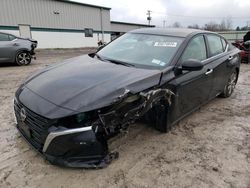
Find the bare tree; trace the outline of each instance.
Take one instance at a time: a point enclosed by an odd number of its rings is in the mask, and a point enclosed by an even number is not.
[[[233,21],[232,23],[232,18],[231,17],[227,17],[226,20],[226,28],[227,30],[231,30],[232,29]]]
[[[204,25],[204,30],[215,31],[219,31],[220,30],[219,27],[220,27],[216,22],[210,21],[210,22]]]
[[[219,30],[222,31],[226,31],[227,29],[225,18],[224,20],[223,18],[219,26]]]
[[[204,29],[206,30],[213,31],[224,31],[231,30],[232,28],[232,21],[231,17],[227,17],[226,19],[222,19],[221,23],[219,24],[215,23],[217,22],[211,21],[208,23],[204,25]]]
[[[192,24],[194,25],[189,25],[188,28],[196,29],[200,29],[199,25],[197,24]]]
[[[172,27],[176,28],[180,28],[181,26],[182,25],[178,22],[174,22],[172,26]]]

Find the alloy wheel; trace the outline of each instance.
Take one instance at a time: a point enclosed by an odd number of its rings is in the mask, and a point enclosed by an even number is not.
[[[233,92],[236,85],[237,76],[236,73],[237,72],[233,72],[230,77],[227,85],[228,95],[231,95]]]
[[[30,63],[31,59],[31,57],[29,53],[27,52],[22,52],[18,54],[17,57],[17,61],[18,65],[28,65]]]

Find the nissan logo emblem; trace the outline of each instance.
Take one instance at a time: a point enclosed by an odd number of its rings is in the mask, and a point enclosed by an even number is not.
[[[20,118],[22,122],[24,122],[26,118],[27,117],[26,112],[24,108],[22,108],[20,112]]]

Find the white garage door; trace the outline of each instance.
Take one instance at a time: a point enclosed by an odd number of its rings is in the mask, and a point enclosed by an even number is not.
[[[24,38],[32,38],[30,29],[30,25],[25,25],[21,24],[23,25],[19,25],[19,28],[20,36]]]

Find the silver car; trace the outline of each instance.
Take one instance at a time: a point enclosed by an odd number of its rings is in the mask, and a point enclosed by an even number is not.
[[[31,63],[32,58],[35,54],[34,50],[37,46],[37,41],[30,39],[21,38],[11,34],[5,33],[0,32],[0,63],[7,62],[11,62],[16,63],[16,64],[21,66],[23,65],[27,65]]]

